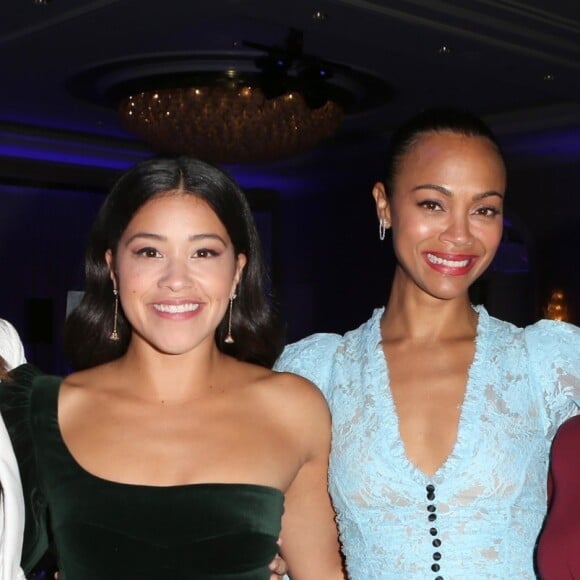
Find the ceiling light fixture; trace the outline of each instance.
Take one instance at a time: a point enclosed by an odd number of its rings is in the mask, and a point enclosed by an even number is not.
[[[328,17],[328,15],[324,12],[320,10],[315,10],[312,15],[312,19],[318,21],[325,21]]]
[[[215,163],[247,163],[269,161],[298,154],[314,147],[337,130],[344,116],[386,103],[392,93],[386,82],[369,74],[303,54],[301,33],[292,30],[283,48],[247,42],[243,44],[259,52],[238,51],[226,54],[169,55],[103,64],[75,76],[69,84],[69,89],[78,96],[117,107],[123,127],[149,144],[156,153],[190,154]]]

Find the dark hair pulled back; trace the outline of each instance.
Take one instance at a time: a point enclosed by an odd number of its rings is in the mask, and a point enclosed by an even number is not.
[[[430,133],[450,132],[469,137],[482,137],[488,139],[495,147],[503,161],[503,155],[499,142],[490,127],[481,119],[470,111],[454,108],[433,108],[422,111],[408,120],[396,129],[392,135],[388,149],[384,182],[387,187],[387,192],[392,192],[393,184],[402,159],[423,135]]]

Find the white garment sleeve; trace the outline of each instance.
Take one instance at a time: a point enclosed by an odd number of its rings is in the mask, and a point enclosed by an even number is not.
[[[6,361],[9,370],[25,363],[26,361],[23,345],[17,332],[12,324],[5,320],[0,319],[0,355]]]
[[[25,577],[20,567],[22,553],[25,513],[23,494],[21,486],[18,467],[4,422],[0,419],[0,479],[2,490],[0,494],[0,580],[24,580]]]
[[[17,463],[4,422],[0,419],[0,483],[1,487],[0,498],[0,580],[26,580],[20,566],[22,551],[25,515],[24,510],[24,502]],[[9,370],[26,362],[23,345],[15,328],[7,320],[0,319],[0,355],[6,361]]]

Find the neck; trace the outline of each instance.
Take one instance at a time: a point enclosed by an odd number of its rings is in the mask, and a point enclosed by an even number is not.
[[[162,353],[139,341],[132,341],[126,354],[116,362],[116,371],[120,377],[124,377],[126,387],[141,398],[154,402],[175,403],[183,402],[206,395],[218,378],[218,370],[223,368],[224,362],[228,357],[219,351],[213,343],[199,346],[190,352],[177,355]]]
[[[439,299],[429,295],[414,285],[411,289],[400,277],[395,276],[386,309],[381,322],[382,336],[385,341],[410,339],[427,341],[463,338],[475,336],[477,324],[477,314],[471,306],[467,292],[455,298],[448,300]]]

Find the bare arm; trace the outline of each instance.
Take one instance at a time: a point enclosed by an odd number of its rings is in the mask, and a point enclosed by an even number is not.
[[[328,467],[328,459],[330,448],[330,415],[325,402],[317,390],[310,392],[294,427],[295,432],[300,433],[301,441],[306,451],[305,461],[286,493],[285,504],[285,511],[282,522],[282,536],[281,553],[288,566],[292,580],[344,580],[346,577],[340,552],[335,516],[327,489]]]

